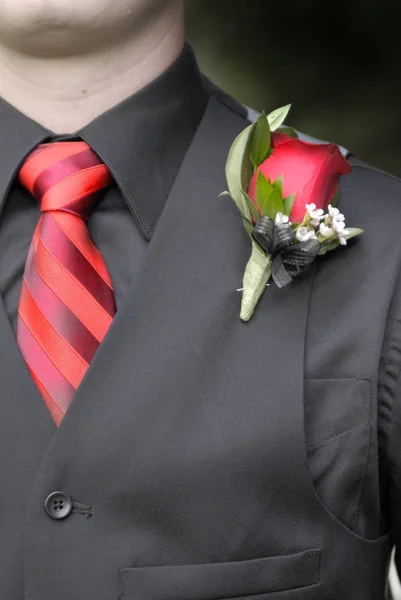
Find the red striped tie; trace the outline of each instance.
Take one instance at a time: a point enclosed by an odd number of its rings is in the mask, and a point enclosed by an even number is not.
[[[32,240],[26,262],[19,304],[17,338],[23,357],[55,423],[59,425],[96,351],[110,326],[116,311],[112,283],[103,259],[90,238],[86,223],[96,201],[97,192],[112,182],[109,171],[92,149],[84,141],[41,144],[26,159],[19,172],[19,180],[40,203],[42,213]]]

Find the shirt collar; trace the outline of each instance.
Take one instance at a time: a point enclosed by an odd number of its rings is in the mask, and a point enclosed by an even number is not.
[[[81,138],[91,145],[109,168],[128,204],[140,230],[146,238],[150,239],[173,183],[202,116],[207,100],[207,92],[190,44],[186,43],[180,55],[172,65],[152,83],[102,114],[77,132],[63,136],[54,134],[16,109],[0,98],[0,153],[3,158],[0,167],[0,197],[4,197],[23,160],[38,143],[61,137],[68,139]]]

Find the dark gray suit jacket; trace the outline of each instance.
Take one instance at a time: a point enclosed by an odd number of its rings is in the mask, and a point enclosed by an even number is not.
[[[386,531],[382,533],[378,469],[377,410],[380,393],[393,397],[395,430],[401,426],[401,401],[396,402],[401,356],[401,318],[399,270],[401,258],[401,224],[400,182],[354,161],[354,173],[341,181],[341,206],[350,225],[365,228],[365,234],[346,247],[319,259],[310,271],[282,290],[270,285],[250,324],[239,321],[241,279],[251,246],[235,207],[228,198],[217,196],[226,188],[224,166],[231,141],[248,123],[246,113],[225,98],[212,93],[203,119],[189,149],[148,248],[141,269],[58,430],[54,424],[24,364],[4,309],[0,309],[0,375],[3,395],[0,405],[0,520],[0,599],[8,600],[220,600],[238,598],[320,600],[383,600],[389,555],[398,531],[397,515],[392,515]],[[43,509],[47,496],[60,489],[73,501],[73,511],[64,519],[54,519]],[[401,480],[398,436],[394,434],[389,489],[395,507]],[[319,472],[333,469],[329,495],[319,484]],[[331,453],[319,452],[329,444]]]

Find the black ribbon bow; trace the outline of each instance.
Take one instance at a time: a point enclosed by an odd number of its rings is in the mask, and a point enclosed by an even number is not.
[[[293,243],[296,239],[290,223],[276,224],[271,218],[266,216],[261,216],[257,221],[252,232],[253,239],[258,243],[262,250],[272,256],[272,277],[277,286],[281,288],[287,285],[297,276],[309,268],[314,260],[320,249],[321,245],[317,239],[312,239],[302,242]]]

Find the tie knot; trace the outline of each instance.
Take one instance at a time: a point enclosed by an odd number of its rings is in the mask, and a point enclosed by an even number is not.
[[[41,211],[62,211],[74,214],[86,220],[91,213],[96,201],[96,193],[111,183],[111,176],[106,166],[87,143],[82,141],[57,142],[41,144],[34,149],[24,162],[19,172],[19,181],[40,203]]]

